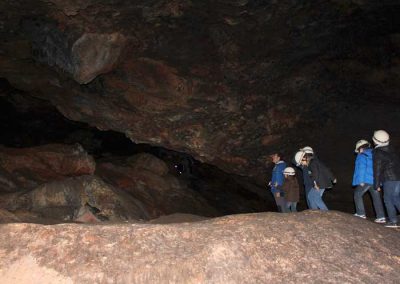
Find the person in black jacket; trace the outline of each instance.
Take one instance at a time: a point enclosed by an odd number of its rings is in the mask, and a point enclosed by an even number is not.
[[[308,169],[308,172],[312,182],[312,187],[309,191],[307,197],[309,204],[310,209],[328,210],[327,206],[322,199],[323,194],[326,188],[331,188],[335,184],[337,180],[329,169],[315,156],[308,155],[305,151],[301,150],[295,154],[296,164],[300,165],[300,164]]]
[[[375,146],[373,157],[374,179],[374,188],[379,191],[380,191],[383,186],[384,196],[384,203],[388,213],[389,221],[385,226],[395,228],[399,227],[396,209],[400,211],[400,160],[398,156],[389,145],[390,136],[385,130],[378,130],[374,132],[373,139]]]

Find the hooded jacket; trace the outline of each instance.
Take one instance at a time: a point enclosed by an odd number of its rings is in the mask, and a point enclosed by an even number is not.
[[[353,176],[353,180],[352,185],[355,186],[359,185],[362,183],[368,184],[372,185],[374,180],[373,167],[373,154],[372,149],[367,148],[361,153],[357,154],[357,155],[355,163],[355,168]]]
[[[389,181],[400,181],[400,160],[397,154],[394,152],[392,147],[388,145],[389,146],[376,147],[373,152],[373,159],[374,181],[374,188],[376,189],[380,187],[384,182]]]

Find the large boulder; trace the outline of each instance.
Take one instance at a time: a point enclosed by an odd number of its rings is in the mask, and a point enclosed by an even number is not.
[[[43,183],[50,181],[63,179],[67,177],[93,174],[95,170],[95,162],[93,158],[85,152],[85,150],[78,144],[72,145],[51,144],[47,145],[29,148],[9,148],[0,146],[0,189],[4,189],[4,191],[13,191],[25,189],[31,189]]]
[[[397,283],[400,278],[400,232],[346,214],[334,212],[308,212],[294,214],[265,213],[261,214],[235,215],[199,222],[160,225],[142,224],[85,225],[69,224],[46,226],[30,224],[13,224],[1,225],[0,244],[0,283],[7,283],[175,283]]]
[[[152,218],[156,218],[162,215],[166,215],[176,213],[187,213],[205,216],[215,216],[219,214],[216,209],[209,205],[207,201],[198,193],[179,180],[177,177],[167,172],[168,168],[164,162],[154,156],[147,154],[139,154],[128,159],[127,165],[108,162],[99,163],[95,173],[108,182],[116,187],[124,190],[134,197],[142,202],[150,214]]]
[[[0,203],[1,207],[12,211],[21,210],[28,210],[39,215],[41,218],[62,221],[74,221],[89,222],[106,221],[139,220],[148,219],[149,217],[146,210],[140,202],[122,190],[117,189],[95,176],[81,176],[79,177],[73,177],[62,180],[50,182],[42,185],[26,193],[14,193],[0,196]]]

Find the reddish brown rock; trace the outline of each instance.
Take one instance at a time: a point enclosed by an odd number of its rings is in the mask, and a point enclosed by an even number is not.
[[[123,48],[126,39],[119,33],[106,34],[86,33],[81,36],[72,46],[72,60],[74,64],[74,79],[81,84],[87,84],[99,75],[111,71],[117,62]]]
[[[103,179],[116,187],[124,190],[137,199],[141,201],[149,212],[152,218],[156,218],[162,215],[166,215],[174,213],[187,213],[205,216],[215,216],[219,213],[212,207],[208,203],[202,196],[178,180],[175,176],[166,173],[167,167],[164,162],[153,156],[146,154],[140,154],[129,159],[130,165],[119,165],[115,163],[99,163],[96,170],[96,174],[103,178]]]
[[[354,113],[349,121],[342,116],[355,106],[364,105],[374,108],[377,101],[393,107],[393,114],[398,106],[399,72],[398,34],[399,30],[399,4],[395,1],[328,1],[318,0],[307,3],[289,0],[271,1],[170,1],[160,0],[150,1],[4,0],[0,2],[0,11],[6,11],[0,26],[0,77],[6,79],[15,87],[51,102],[68,118],[89,123],[101,129],[110,129],[124,133],[135,142],[147,143],[190,154],[198,160],[212,164],[228,172],[257,178],[265,174],[265,158],[276,148],[292,155],[295,150],[311,141],[319,141],[321,129],[331,127],[327,122],[334,120],[341,128],[358,129],[360,125],[354,120],[358,115]],[[398,115],[387,116],[388,111],[378,112],[383,121],[398,121]],[[347,141],[357,140],[352,133],[346,136]],[[360,137],[373,130],[359,130]],[[390,126],[395,132],[398,126]]]
[[[95,170],[95,162],[93,158],[87,154],[79,144],[73,145],[68,145],[55,144],[29,148],[7,148],[0,145],[0,185],[9,184],[10,188],[8,191],[15,191],[15,189],[30,189],[42,183],[49,181],[62,179],[66,177],[93,174]],[[7,178],[8,182],[1,183],[1,177]]]
[[[1,207],[12,211],[21,210],[28,210],[33,213],[38,214],[42,219],[47,218],[52,220],[65,221],[69,221],[76,220],[82,222],[92,222],[97,220],[102,221],[112,221],[149,219],[149,215],[141,202],[130,196],[127,193],[108,184],[96,176],[80,176],[52,182],[46,183],[28,192],[14,193],[0,196],[0,203]]]
[[[164,225],[136,224],[90,225],[67,224],[54,226],[47,226],[28,224],[13,224],[1,225],[0,244],[0,283],[7,283],[397,283],[400,278],[400,232],[343,213],[329,212],[304,212],[297,214],[280,214],[268,213],[264,214],[234,215],[200,222]]]
[[[19,222],[20,220],[16,215],[12,213],[7,210],[3,209],[0,209],[0,223],[8,223]]]

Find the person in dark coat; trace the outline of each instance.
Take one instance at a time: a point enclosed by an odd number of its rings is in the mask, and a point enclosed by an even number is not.
[[[290,167],[287,167],[283,172],[285,178],[284,182],[282,186],[282,190],[284,193],[286,204],[287,211],[292,212],[297,212],[297,202],[298,204],[300,198],[300,194],[299,185],[296,177],[294,168]]]
[[[385,208],[386,207],[387,210],[389,221],[385,226],[387,227],[396,228],[400,227],[398,223],[398,219],[396,209],[400,211],[400,161],[399,157],[389,145],[389,134],[383,130],[375,131],[372,139],[375,145],[373,156],[374,182],[374,188],[380,192],[383,186]]]
[[[309,202],[309,207],[312,209],[328,210],[327,206],[322,199],[323,194],[326,188],[331,188],[337,181],[330,170],[315,156],[307,155],[306,151],[301,150],[296,153],[295,158],[297,166],[302,165],[303,167],[307,167],[313,186],[310,190],[307,197]]]

